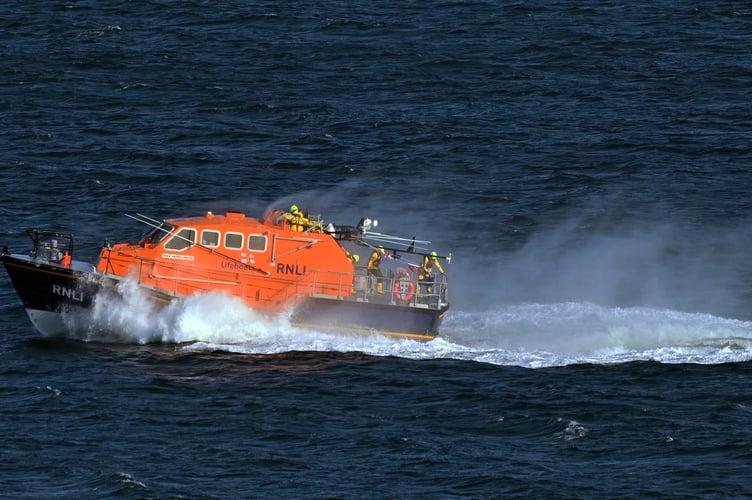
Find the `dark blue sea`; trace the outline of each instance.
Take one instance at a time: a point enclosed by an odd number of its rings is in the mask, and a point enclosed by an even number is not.
[[[439,338],[428,343],[294,329],[282,318],[271,323],[232,301],[196,296],[171,315],[157,315],[136,301],[106,312],[122,328],[114,335],[46,339],[33,328],[5,272],[0,275],[0,496],[7,498],[742,498],[752,496],[752,254],[752,3],[739,1],[537,1],[426,0],[418,2],[128,0],[4,1],[0,18],[0,243],[20,254],[30,249],[27,227],[73,231],[77,258],[93,262],[105,241],[135,240],[145,229],[125,214],[141,213],[157,219],[237,209],[253,216],[294,203],[334,223],[355,224],[362,216],[377,220],[382,233],[431,240],[430,247],[453,258],[446,266],[451,306]]]

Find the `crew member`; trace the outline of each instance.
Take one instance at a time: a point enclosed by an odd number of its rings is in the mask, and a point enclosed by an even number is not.
[[[367,267],[369,273],[375,277],[377,281],[377,293],[383,294],[383,274],[380,269],[380,265],[382,256],[386,254],[386,253],[382,245],[377,248],[378,249],[374,249],[369,259]]]
[[[289,226],[292,231],[301,232],[310,224],[310,221],[306,218],[304,214],[297,206],[293,204],[290,209],[290,213],[285,215],[285,219]]]
[[[433,251],[429,254],[425,255],[422,265],[419,271],[419,280],[422,286],[425,286],[427,294],[431,294],[434,281],[433,270],[434,266],[442,275],[445,273],[441,265],[438,260],[438,256],[436,251]]]
[[[357,264],[358,263],[360,258],[359,255],[360,254],[353,254],[347,250],[345,250],[345,252],[347,256],[351,261],[353,264]]]

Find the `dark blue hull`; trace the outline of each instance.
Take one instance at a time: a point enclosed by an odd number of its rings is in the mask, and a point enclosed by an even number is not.
[[[8,274],[24,306],[29,309],[52,312],[60,312],[67,307],[76,307],[87,308],[92,305],[94,297],[99,289],[99,284],[89,279],[89,273],[79,269],[41,262],[37,262],[24,256],[8,255],[2,255],[2,260]]]
[[[415,338],[421,340],[430,340],[438,335],[441,321],[447,307],[438,309],[419,306],[349,300],[341,300],[324,296],[308,298],[296,308],[291,319],[297,325],[315,328],[334,329],[342,331],[365,333],[371,332],[401,337]]]

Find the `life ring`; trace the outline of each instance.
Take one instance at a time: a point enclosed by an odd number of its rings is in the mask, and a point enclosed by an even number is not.
[[[411,279],[410,274],[405,269],[396,269],[394,277],[394,284],[393,289],[394,297],[398,300],[409,302],[414,296],[416,289],[415,283]]]

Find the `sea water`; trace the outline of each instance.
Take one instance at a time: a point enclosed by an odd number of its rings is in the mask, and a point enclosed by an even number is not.
[[[3,203],[0,207],[2,244],[21,254],[32,246],[22,231],[32,227],[72,231],[76,238],[76,258],[93,261],[104,243],[137,239],[145,229],[124,214],[142,213],[156,219],[238,210],[253,216],[294,204],[335,224],[355,224],[362,216],[378,220],[381,233],[431,240],[430,248],[449,255],[450,307],[437,340],[426,342],[295,329],[284,316],[270,320],[229,298],[209,293],[156,311],[127,283],[120,298],[102,297],[87,315],[67,317],[72,334],[47,340],[33,329],[8,278],[0,278],[3,335],[0,344],[0,493],[9,498],[246,498],[745,497],[752,493],[750,361],[752,353],[750,116],[752,9],[741,1],[691,5],[670,1],[621,3],[435,1],[386,5],[334,2],[138,2],[116,5],[98,1],[9,2],[0,18],[4,70],[0,86]]]

